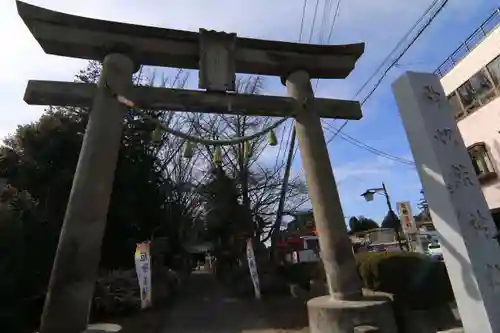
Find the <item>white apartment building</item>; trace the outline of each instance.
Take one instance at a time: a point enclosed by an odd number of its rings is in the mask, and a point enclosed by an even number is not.
[[[459,129],[468,149],[478,178],[497,227],[500,229],[500,9],[494,12],[435,72],[441,79],[441,83],[455,114]]]

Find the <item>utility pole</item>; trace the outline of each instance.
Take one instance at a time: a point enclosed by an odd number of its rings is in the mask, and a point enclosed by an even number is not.
[[[393,220],[393,226],[396,238],[396,239],[401,250],[402,251],[404,251],[402,242],[401,237],[399,232],[400,228],[400,224],[395,222],[397,222],[397,216],[393,210],[388,192],[384,182],[382,182],[382,186],[384,195],[386,199],[386,202],[388,207],[388,211],[390,215]],[[409,245],[407,241],[406,245],[406,249],[409,250]]]
[[[280,198],[275,223],[273,227],[273,234],[271,238],[271,248],[273,252],[271,256],[275,257],[275,247],[279,238],[280,233],[280,229],[282,221],[283,213],[286,197],[286,193],[288,189],[289,178],[290,176],[291,167],[293,160],[294,151],[296,136],[296,131],[295,126],[292,130],[289,149],[288,148],[287,158],[283,180],[282,189],[280,194]]]
[[[403,246],[399,232],[399,228],[400,224],[399,224],[397,216],[393,210],[389,195],[386,187],[384,182],[382,182],[382,188],[377,188],[367,189],[364,193],[360,194],[365,198],[366,201],[372,201],[375,193],[381,193],[384,195],[388,209],[388,218],[390,218],[393,225],[394,233],[395,233],[395,237],[401,250],[404,251]],[[406,244],[406,248],[409,249],[408,244]]]
[[[384,195],[386,199],[386,201],[389,211],[393,211],[389,195],[386,187],[384,182],[382,182],[382,186]]]

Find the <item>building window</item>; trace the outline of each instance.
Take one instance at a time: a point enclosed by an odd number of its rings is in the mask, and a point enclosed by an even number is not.
[[[469,147],[468,151],[472,161],[473,166],[480,182],[485,182],[491,180],[497,176],[492,163],[488,152],[485,143],[481,142],[482,143],[477,143]]]
[[[499,56],[475,74],[468,80],[461,85],[457,90],[452,92],[448,97],[448,100],[453,110],[455,118],[459,120],[481,107],[485,105],[498,96],[500,92],[498,88],[500,87],[500,56]]]
[[[457,120],[465,116],[465,112],[460,100],[456,91],[453,91],[448,97],[448,101],[453,109],[454,115]]]
[[[488,71],[492,78],[493,82],[496,87],[500,86],[500,56],[498,56],[498,57],[488,64],[486,67]]]
[[[488,73],[483,69],[474,75],[460,87],[457,90],[459,96],[463,106],[466,113],[470,113],[474,111],[481,106],[487,104],[495,95],[494,84],[490,81]]]

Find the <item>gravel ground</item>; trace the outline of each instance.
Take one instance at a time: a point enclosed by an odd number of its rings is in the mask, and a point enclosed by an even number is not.
[[[167,310],[160,333],[308,333],[305,302],[283,297],[260,301],[234,298],[218,284],[213,276],[207,272],[199,271],[193,274],[186,288],[185,294],[180,296],[178,301],[171,309]]]

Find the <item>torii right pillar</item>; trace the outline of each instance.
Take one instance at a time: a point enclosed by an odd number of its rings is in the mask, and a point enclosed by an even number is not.
[[[391,305],[387,298],[374,296],[370,297],[364,296],[360,279],[357,272],[352,244],[348,236],[340,200],[335,181],[320,119],[315,109],[314,96],[308,73],[302,70],[297,70],[286,77],[285,83],[289,96],[296,100],[296,111],[295,126],[304,169],[319,239],[321,257],[325,270],[329,295],[311,299],[307,303],[310,333],[352,333],[357,326],[367,324],[375,325],[384,333],[397,333]]]
[[[500,247],[496,238],[498,231],[493,220],[475,172],[469,155],[438,77],[432,74],[408,72],[393,83],[393,89],[427,201],[428,201],[433,222],[441,237],[444,258],[465,332],[470,333],[500,333]]]

